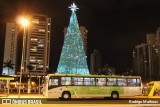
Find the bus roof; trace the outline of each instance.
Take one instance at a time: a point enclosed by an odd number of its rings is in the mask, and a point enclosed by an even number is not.
[[[107,75],[90,75],[92,74],[87,75],[75,74],[61,74],[55,73],[57,74],[48,74],[48,76],[68,76],[75,77],[73,76],[80,77],[99,77],[103,78],[101,77],[110,78],[117,78],[115,77],[120,78],[125,78],[123,77],[128,78],[142,78],[139,76],[125,76],[121,75],[123,76],[117,75],[111,75],[113,76]]]

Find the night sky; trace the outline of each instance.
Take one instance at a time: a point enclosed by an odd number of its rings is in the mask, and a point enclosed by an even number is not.
[[[16,22],[16,17],[20,15],[33,13],[42,14],[46,15],[50,17],[52,21],[51,42],[50,72],[56,71],[59,59],[64,37],[63,32],[64,27],[68,26],[71,14],[71,10],[67,7],[74,2],[78,6],[79,10],[76,12],[78,20],[80,26],[85,26],[88,30],[88,65],[90,60],[90,55],[93,51],[95,49],[99,50],[102,55],[103,65],[107,64],[117,69],[117,72],[121,72],[128,68],[132,68],[132,51],[136,45],[146,41],[146,33],[155,33],[157,28],[160,26],[160,0],[1,0],[0,3],[0,62],[0,66],[2,69],[3,56],[5,33],[5,26],[7,22]]]

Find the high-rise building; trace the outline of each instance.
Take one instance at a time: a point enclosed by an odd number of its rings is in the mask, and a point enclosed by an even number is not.
[[[156,32],[156,43],[157,47],[156,51],[158,56],[158,74],[157,74],[159,78],[160,76],[160,27],[159,27]]]
[[[34,68],[31,74],[41,75],[45,75],[46,72],[49,67],[50,46],[50,42],[51,26],[51,18],[50,18],[45,15],[35,14],[33,14],[28,17],[30,22],[29,26],[25,28],[25,32],[26,32],[24,36],[25,36],[25,42],[24,48],[25,52],[23,59],[24,57],[24,70],[23,74],[28,74],[27,64],[28,65],[32,65]],[[16,69],[18,65],[17,57],[21,57],[22,56],[17,56],[18,51],[17,51],[19,46],[17,46],[17,41],[19,37],[17,36],[19,32],[18,27],[13,23],[7,23],[6,32],[5,46],[4,55],[4,62],[8,61],[6,60],[11,60],[14,65],[14,69],[13,70],[11,69],[5,68],[3,70],[3,74],[15,74],[15,67]],[[21,72],[17,72],[18,75]]]
[[[35,72],[45,74],[47,70],[49,67],[50,43],[51,25],[51,18],[50,18],[45,15],[34,14],[30,16],[30,25],[27,30],[28,31],[26,37],[26,54],[24,59],[25,63],[24,67],[25,67],[24,71],[28,71],[27,66],[27,65],[31,65],[35,67],[34,68],[32,71],[37,71]]]
[[[143,43],[139,45],[138,44],[135,48],[135,53],[133,59],[133,71],[137,74],[143,77],[141,78],[146,81],[159,80],[160,75],[159,70],[160,63],[159,62],[159,51],[160,53],[159,49],[159,45],[157,37],[159,35],[155,34],[148,34],[146,35],[147,43]],[[158,30],[157,31],[158,33]]]
[[[87,37],[88,29],[87,31],[86,27],[82,26],[81,25],[79,29],[80,29],[82,39],[85,52],[86,56],[87,54]],[[64,30],[64,37],[66,35],[67,31],[67,27],[65,27]]]
[[[11,60],[11,63],[14,64],[13,67],[13,69],[8,69],[7,67],[3,68],[2,74],[13,75],[15,74],[15,72],[17,61],[17,42],[18,28],[16,24],[14,23],[7,23],[6,25],[6,29],[5,42],[4,53],[4,57],[3,62],[7,62],[7,61]]]
[[[97,74],[101,68],[102,67],[101,63],[102,65],[102,58],[100,57],[102,57],[99,51],[98,50],[94,50],[94,51],[91,55],[90,68],[90,73],[93,74]]]
[[[133,62],[134,63],[133,66],[134,74],[142,76],[143,80],[146,78],[149,78],[149,68],[148,64],[149,66],[148,59],[148,44],[146,43],[142,43],[135,46],[135,53],[133,57],[134,57]]]

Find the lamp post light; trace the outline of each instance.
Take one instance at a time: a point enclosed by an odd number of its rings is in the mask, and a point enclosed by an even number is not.
[[[20,98],[21,85],[22,79],[22,72],[26,71],[25,70],[25,50],[26,46],[25,48],[26,44],[26,27],[28,26],[29,22],[27,19],[23,18],[22,18],[20,22],[23,27],[23,31],[24,29],[23,34],[23,38],[22,51],[21,65],[20,71],[20,75],[19,88],[19,93],[18,97]]]

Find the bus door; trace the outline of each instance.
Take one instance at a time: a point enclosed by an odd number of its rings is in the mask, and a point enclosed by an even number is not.
[[[60,77],[56,76],[58,77],[54,76],[49,77],[48,79],[46,79],[48,84],[48,88],[47,85],[45,86],[47,87],[46,94],[47,97],[55,97],[60,96],[61,93],[59,92],[61,91],[60,88]]]
[[[128,78],[127,85],[129,88],[128,90],[131,95],[141,95],[142,93],[142,89],[141,82],[140,78]]]

